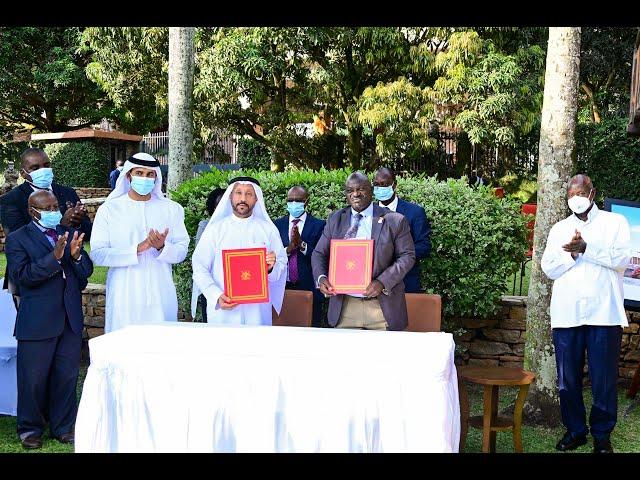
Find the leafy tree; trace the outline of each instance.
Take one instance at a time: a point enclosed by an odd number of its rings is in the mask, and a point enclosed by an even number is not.
[[[635,40],[638,29],[625,27],[590,27],[582,29],[581,42],[580,99],[580,120],[585,121],[599,123],[606,117],[624,117],[628,114],[629,102],[629,80],[631,73],[631,63]]]
[[[20,130],[32,130],[44,132],[65,131],[85,127],[112,115],[112,106],[98,87],[86,77],[85,69],[90,59],[86,53],[77,51],[81,32],[80,27],[0,27],[0,132],[5,134]]]
[[[113,118],[124,130],[133,133],[142,134],[167,124],[168,106],[168,27],[88,27],[82,33],[82,45],[80,50],[91,56],[92,61],[86,65],[86,74],[106,94],[116,107]]]

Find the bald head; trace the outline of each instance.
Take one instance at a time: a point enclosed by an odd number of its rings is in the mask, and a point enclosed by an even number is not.
[[[30,195],[28,199],[29,213],[33,220],[40,221],[40,211],[44,211],[55,212],[59,211],[59,207],[57,199],[54,194],[47,190],[37,190]]]
[[[53,193],[47,190],[37,190],[30,194],[28,201],[28,205],[33,206],[40,209],[46,204],[53,202],[57,203],[57,199]]]
[[[569,180],[567,188],[567,199],[577,195],[588,197],[592,193],[593,189],[593,185],[591,179],[587,175],[583,174],[577,174]]]

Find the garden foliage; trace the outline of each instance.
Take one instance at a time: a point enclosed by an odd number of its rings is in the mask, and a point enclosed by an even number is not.
[[[505,288],[506,279],[518,269],[527,249],[525,219],[520,213],[518,201],[508,199],[502,200],[495,197],[490,188],[481,187],[477,189],[469,187],[465,180],[439,181],[436,177],[398,178],[398,193],[403,198],[423,206],[431,223],[432,253],[423,263],[422,285],[428,292],[442,295],[445,316],[488,316],[495,313]],[[278,173],[259,171],[242,171],[260,181],[269,215],[274,220],[286,214],[286,195],[289,188],[295,185],[305,185],[310,193],[308,212],[325,220],[330,212],[345,206],[344,184],[349,172],[343,170],[294,170]],[[239,173],[215,170],[183,184],[171,197],[185,207],[185,221],[188,232],[194,238],[199,220],[206,218],[205,205],[206,196],[215,187],[226,187],[228,180]],[[192,282],[189,255],[186,261],[175,269],[175,273],[180,305],[187,311],[190,300]]]

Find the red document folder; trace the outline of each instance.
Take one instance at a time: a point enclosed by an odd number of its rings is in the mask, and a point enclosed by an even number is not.
[[[231,249],[222,251],[224,279],[224,293],[235,303],[243,304],[252,303],[263,303],[269,301],[268,274],[266,260],[266,248]]]
[[[369,240],[351,239],[347,240],[337,239],[332,239],[330,245],[329,272],[329,281],[334,288],[335,292],[340,294],[349,293],[364,293],[372,278],[373,255],[373,240]]]

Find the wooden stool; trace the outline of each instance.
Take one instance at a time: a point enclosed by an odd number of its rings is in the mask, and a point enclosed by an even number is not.
[[[493,366],[461,366],[457,367],[461,408],[461,430],[460,451],[464,450],[469,423],[473,427],[483,429],[483,435],[482,452],[487,453],[494,453],[496,449],[496,431],[513,430],[513,438],[515,452],[522,453],[521,427],[522,417],[522,411],[529,386],[535,378],[534,373],[517,368],[512,368]],[[500,386],[520,386],[514,410],[513,419],[498,415],[498,395]],[[463,380],[484,385],[484,415],[469,418],[469,408],[467,391]]]

